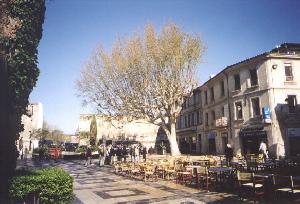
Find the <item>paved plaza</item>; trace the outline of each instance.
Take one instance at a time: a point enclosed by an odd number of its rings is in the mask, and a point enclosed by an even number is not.
[[[189,203],[193,203],[197,204],[204,203],[236,203],[240,202],[236,195],[226,193],[214,192],[208,192],[186,187],[173,182],[160,180],[155,182],[146,181],[146,182],[132,179],[121,176],[115,174],[110,166],[98,167],[95,159],[95,164],[87,167],[84,166],[84,160],[79,160],[67,161],[61,160],[56,162],[52,160],[42,162],[29,160],[25,161],[18,160],[18,168],[40,168],[52,166],[58,166],[68,171],[74,178],[74,192],[76,197],[72,204],[79,204],[83,203],[92,204],[100,203],[103,204],[110,203],[127,204],[131,203],[142,204],[146,203],[165,204],[170,203],[174,204]]]

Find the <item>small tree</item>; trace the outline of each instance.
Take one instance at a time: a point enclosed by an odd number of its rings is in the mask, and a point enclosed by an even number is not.
[[[175,130],[176,119],[180,112],[184,99],[192,94],[192,90],[197,86],[196,79],[196,66],[200,59],[203,52],[203,46],[200,37],[183,32],[179,27],[174,24],[169,24],[162,28],[160,35],[156,35],[154,28],[150,25],[146,26],[144,35],[135,35],[128,39],[119,39],[113,48],[111,53],[107,53],[100,47],[96,51],[82,71],[80,80],[77,81],[77,87],[79,95],[85,99],[84,102],[96,105],[99,111],[107,115],[120,117],[128,120],[137,119],[146,119],[152,123],[160,125],[165,131],[170,143],[171,151],[171,155],[180,155],[179,149],[176,139],[176,128]]]
[[[95,115],[94,114],[90,125],[90,145],[94,146],[96,144],[97,128],[97,124]]]
[[[39,141],[43,141],[47,138],[49,137],[50,131],[47,129],[35,129],[37,130],[33,130],[33,131],[30,135],[30,137],[34,139],[38,139]]]

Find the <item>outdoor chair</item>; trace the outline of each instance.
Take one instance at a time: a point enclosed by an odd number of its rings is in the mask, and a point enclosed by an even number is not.
[[[133,166],[132,164],[129,171],[130,177],[136,178],[140,177],[141,173],[141,170],[140,165],[134,164]]]
[[[273,189],[275,196],[275,198],[276,200],[280,198],[289,196],[291,191],[292,191],[292,178],[291,176],[287,176],[273,175]]]
[[[209,187],[210,187],[212,183],[212,179],[208,172],[208,168],[206,167],[199,167],[201,168],[197,168],[197,170],[200,186],[202,187],[207,191],[209,191]]]
[[[300,200],[299,195],[300,197],[300,178],[298,177],[291,176],[291,190],[290,192],[292,201],[296,201],[299,202]]]
[[[144,170],[144,181],[147,181],[147,179],[150,180],[150,177],[153,182],[154,180],[154,176],[157,181],[157,174],[155,172],[155,166],[150,165],[150,166],[147,165]]]
[[[121,165],[120,169],[121,169],[120,173],[125,176],[128,175],[129,175],[130,170],[131,166],[130,163],[121,163]]]
[[[174,179],[176,178],[176,164],[172,163],[170,165],[169,164],[165,170],[166,174],[165,172],[167,180]]]
[[[193,173],[191,168],[184,168],[186,167],[182,168],[182,169],[177,171],[176,176],[176,183],[182,184],[186,185],[187,183],[191,184],[192,182],[193,177]]]
[[[238,170],[237,174],[238,186],[238,192],[239,198],[242,199],[245,197],[253,198],[255,203],[258,199],[262,199],[265,193],[264,188],[264,184],[266,179],[262,177],[258,177],[253,173],[239,172]]]
[[[167,167],[168,164],[164,161],[163,160],[159,161],[159,162],[156,168],[156,171],[158,175],[158,177],[164,179],[165,177],[165,173],[166,173],[165,171]]]

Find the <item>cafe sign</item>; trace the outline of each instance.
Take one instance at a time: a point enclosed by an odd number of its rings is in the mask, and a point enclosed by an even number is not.
[[[271,117],[270,108],[266,106],[262,108],[263,117],[264,123],[271,123],[272,122]]]

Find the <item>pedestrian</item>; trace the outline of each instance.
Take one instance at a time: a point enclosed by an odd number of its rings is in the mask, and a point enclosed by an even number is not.
[[[268,158],[267,146],[265,142],[262,140],[260,144],[259,151],[259,153],[263,154],[263,157],[265,163]]]
[[[91,155],[92,157],[91,145],[89,145],[86,150],[85,157],[86,157],[86,161],[85,166],[87,166],[91,165]]]
[[[105,159],[106,155],[106,149],[104,144],[101,144],[99,147],[98,151],[99,155],[99,164],[100,168],[102,166],[104,166]]]
[[[130,147],[130,152],[129,150],[131,158],[131,162],[134,162],[134,158],[135,160],[134,155],[134,147],[132,144]]]
[[[230,165],[233,158],[233,149],[231,145],[229,144],[227,144],[225,148],[225,154],[226,160],[228,167]]]
[[[26,146],[24,153],[24,159],[27,160],[27,157],[29,153],[28,148]]]
[[[127,149],[126,145],[124,145],[122,151],[122,155],[124,159],[124,162],[126,162],[127,156],[128,152],[127,154]]]
[[[139,148],[137,145],[134,149],[134,159],[135,157],[134,161],[136,162],[139,162],[139,155],[140,153]]]
[[[144,162],[146,162],[147,152],[147,148],[144,146],[142,150],[142,154],[143,156]]]

